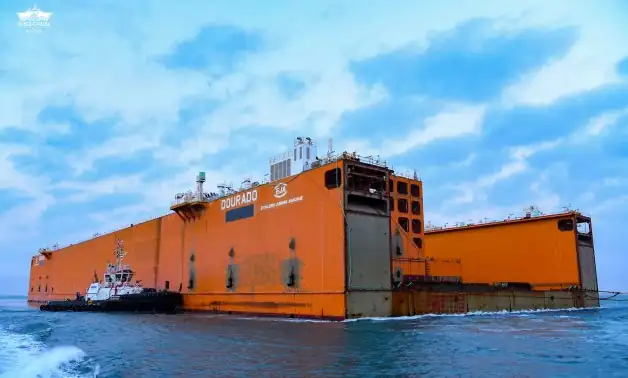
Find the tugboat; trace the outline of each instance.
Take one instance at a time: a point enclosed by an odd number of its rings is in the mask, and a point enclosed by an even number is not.
[[[135,273],[129,265],[123,265],[122,260],[125,255],[123,240],[118,239],[114,253],[116,264],[108,264],[104,277],[104,285],[97,281],[91,284],[86,291],[86,296],[77,293],[75,300],[68,300],[50,301],[40,306],[40,311],[82,311],[105,312],[140,312],[163,313],[176,313],[181,308],[183,300],[181,293],[168,291],[159,291],[153,288],[144,288],[138,280],[134,285],[132,279]]]

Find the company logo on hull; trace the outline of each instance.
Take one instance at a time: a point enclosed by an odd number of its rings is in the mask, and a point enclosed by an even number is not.
[[[285,183],[278,183],[274,188],[274,197],[277,198],[281,198],[285,196],[288,193],[287,188],[287,184]]]
[[[287,183],[279,183],[273,188],[274,192],[273,195],[275,198],[282,200],[277,201],[273,203],[265,204],[260,207],[260,210],[267,210],[293,203],[302,201],[304,197],[302,196],[297,196],[290,198],[286,199],[281,199],[284,197],[288,194]]]

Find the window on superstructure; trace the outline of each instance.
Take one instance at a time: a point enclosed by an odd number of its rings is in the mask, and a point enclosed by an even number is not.
[[[325,172],[325,184],[326,188],[330,189],[334,189],[340,187],[342,183],[342,173],[340,168],[334,168],[336,169],[332,169]]]
[[[399,212],[406,213],[408,212],[408,204],[407,200],[403,198],[399,198],[398,201],[397,207]]]
[[[573,219],[562,219],[557,222],[558,224],[558,229],[561,231],[573,231],[574,229],[574,223]]]
[[[587,221],[578,221],[577,225],[577,229],[578,233],[583,234],[590,234],[591,232],[590,223]]]
[[[297,150],[295,147],[294,152],[294,161],[298,160],[297,159]]]
[[[168,280],[166,280],[165,283],[165,290],[169,290],[170,286],[170,284]]]
[[[303,155],[303,149],[302,147],[303,146],[299,147],[299,159],[302,159]]]
[[[592,230],[590,220],[581,218],[578,218],[577,221],[576,227],[578,240],[582,241],[583,242],[592,242]]]
[[[420,196],[420,192],[419,187],[417,184],[411,184],[411,195],[414,197],[418,197]]]
[[[34,286],[33,288],[32,286],[30,291],[33,292],[34,290]]]
[[[393,179],[389,179],[389,192],[392,193],[394,192],[394,181]]]
[[[411,210],[413,214],[418,215],[420,214],[420,202],[418,201],[412,201],[411,206]]]
[[[420,233],[421,231],[421,221],[418,219],[412,219],[412,229],[413,233]]]
[[[419,248],[422,248],[422,239],[417,237],[413,238],[413,241],[415,245]]]
[[[409,222],[408,218],[404,217],[399,217],[398,220],[399,225],[407,232],[409,231]]]
[[[408,186],[406,182],[397,181],[397,191],[399,194],[406,195],[408,194]]]

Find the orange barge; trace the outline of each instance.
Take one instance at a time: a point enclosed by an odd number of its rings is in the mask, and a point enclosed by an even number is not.
[[[526,235],[525,225],[544,224],[540,218],[491,227],[486,226],[424,233],[422,182],[415,177],[402,177],[377,159],[345,153],[318,157],[316,146],[310,138],[297,138],[291,151],[271,160],[270,179],[265,182],[244,182],[239,191],[220,184],[218,192],[204,192],[205,174],[199,173],[196,190],[176,195],[171,214],[56,250],[42,250],[32,258],[28,301],[35,302],[69,298],[85,291],[86,283],[103,274],[99,270],[110,260],[118,240],[124,240],[128,262],[144,285],[183,293],[185,309],[226,313],[336,319],[382,316],[400,316],[427,313],[454,313],[483,310],[583,307],[599,305],[587,299],[586,283],[595,278],[592,238],[586,246],[579,240],[580,234],[572,230],[574,246],[566,242],[568,231],[561,231],[554,236],[565,242],[558,258],[555,242],[538,235]],[[576,256],[590,256],[594,266],[569,261]],[[532,255],[551,260],[554,265],[541,268],[546,261],[530,261],[531,249],[536,249]],[[493,237],[503,238],[499,252],[492,247]],[[475,248],[460,248],[466,238],[477,244]],[[580,215],[571,214],[560,217],[580,223]],[[520,239],[507,236],[509,232],[521,235]],[[523,243],[534,237],[538,244]],[[476,252],[480,244],[486,248],[480,253]],[[537,233],[533,225],[527,230]]]

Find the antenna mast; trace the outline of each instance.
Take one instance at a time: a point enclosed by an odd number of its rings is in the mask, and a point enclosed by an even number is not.
[[[206,181],[205,172],[200,172],[198,173],[196,183],[197,181],[197,198],[199,201],[203,200],[203,183]]]
[[[114,252],[114,256],[116,257],[116,264],[119,269],[122,265],[122,260],[123,258],[126,254],[124,250],[124,241],[120,239],[116,239],[116,248]]]
[[[333,153],[333,142],[332,138],[329,138],[328,141],[328,153],[327,151],[328,158],[332,158],[331,157]]]

